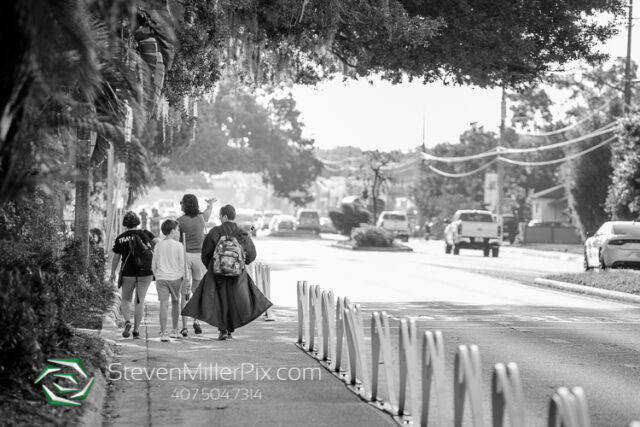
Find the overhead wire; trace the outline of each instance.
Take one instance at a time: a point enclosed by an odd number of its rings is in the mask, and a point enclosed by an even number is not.
[[[453,163],[462,162],[470,160],[474,160],[486,157],[493,156],[497,155],[497,148],[495,147],[491,149],[484,152],[472,155],[467,156],[445,157],[439,157],[426,153],[421,153],[424,160],[430,161],[434,161],[446,163]]]
[[[558,148],[589,139],[594,137],[603,135],[614,131],[618,123],[617,121],[613,121],[604,126],[589,133],[573,139],[543,146],[524,148],[506,148],[500,151],[500,154],[514,154],[536,152]]]
[[[471,171],[460,173],[452,173],[441,170],[429,165],[429,169],[434,172],[438,174],[446,177],[455,178],[459,178],[469,176],[485,170],[498,160],[498,158],[495,158],[483,165],[478,168]]]
[[[576,122],[563,128],[554,130],[552,131],[535,133],[515,132],[519,135],[524,136],[541,137],[550,136],[565,132],[583,123],[598,113],[610,104],[614,100],[618,98],[611,98],[599,107],[593,110],[592,112]]]
[[[524,148],[510,148],[499,146],[478,154],[466,156],[443,157],[439,157],[426,153],[421,153],[424,160],[446,163],[456,163],[479,159],[492,156],[496,156],[510,154],[518,154],[536,152],[558,148],[584,141],[591,138],[607,134],[613,132],[618,122],[614,121],[602,127],[582,136],[568,140],[543,146]]]
[[[579,157],[595,150],[611,142],[617,138],[617,135],[605,140],[587,149],[582,151],[559,159],[549,160],[550,161],[530,162],[520,161],[506,158],[501,156],[498,157],[497,160],[516,165],[525,166],[543,166],[555,164],[565,162],[572,159]]]

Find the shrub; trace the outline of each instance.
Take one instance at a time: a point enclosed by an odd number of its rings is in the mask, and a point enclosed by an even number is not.
[[[0,241],[0,285],[3,289],[0,293],[0,324],[4,325],[0,332],[0,379],[3,385],[31,384],[37,371],[41,369],[46,358],[70,352],[71,326],[100,328],[102,315],[112,297],[112,288],[104,281],[105,259],[103,249],[92,245],[88,269],[81,271],[78,262],[78,243],[64,238],[62,231],[62,223],[55,208],[55,202],[37,190],[21,199],[7,203],[0,210],[0,227],[4,232]]]
[[[77,241],[69,240],[59,261],[60,274],[55,284],[55,288],[61,310],[61,316],[63,321],[77,327],[88,328],[101,328],[101,315],[106,309],[112,297],[113,289],[110,284],[105,281],[105,256],[104,251],[100,246],[90,245],[90,256],[87,271],[81,270],[78,262],[80,246]]]
[[[353,229],[351,236],[359,247],[363,246],[378,247],[388,247],[392,246],[393,238],[390,234],[381,228],[379,228],[369,225],[364,225],[364,226]]]
[[[21,379],[32,377],[43,365],[45,359],[69,347],[71,333],[67,326],[61,321],[54,288],[57,277],[53,275],[43,275],[30,271],[24,273],[16,269],[10,270],[2,268],[0,272],[0,280],[2,287],[0,294],[0,324],[5,326],[0,331],[0,380],[4,386],[20,382]]]
[[[368,223],[370,220],[370,216],[369,212],[355,209],[348,205],[343,205],[342,211],[333,211],[329,212],[329,216],[337,230],[342,234],[346,236],[349,236],[354,228],[358,227],[363,223]]]
[[[28,269],[56,270],[56,261],[61,255],[64,244],[62,229],[63,224],[56,211],[51,200],[38,190],[22,199],[5,204],[0,211],[0,227],[3,231],[3,235],[0,241],[0,249],[3,255],[0,259],[0,266],[11,269],[18,268],[24,272]]]

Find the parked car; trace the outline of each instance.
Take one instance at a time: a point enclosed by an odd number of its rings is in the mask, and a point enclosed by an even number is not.
[[[299,209],[296,216],[296,230],[308,230],[312,231],[316,233],[320,233],[320,218],[319,214],[317,210],[307,209]]]
[[[490,252],[493,257],[498,257],[502,231],[499,225],[493,219],[491,212],[483,210],[457,210],[445,230],[444,234],[445,242],[445,253],[450,254],[459,255],[460,248],[482,249],[485,257],[489,256]]]
[[[283,211],[277,210],[265,210],[261,217],[258,220],[258,222],[256,228],[264,230],[270,229],[269,228],[270,223],[274,216],[281,215]]]
[[[256,230],[254,226],[254,222],[253,215],[247,212],[237,212],[236,215],[235,221],[238,226],[246,231],[251,233],[252,236],[256,237]]]
[[[320,217],[320,229],[322,233],[338,233],[338,231],[335,227],[332,221],[329,217]]]
[[[291,215],[277,215],[272,218],[269,227],[270,232],[285,231],[293,231],[295,228],[296,218]]]
[[[585,270],[589,271],[596,267],[602,270],[609,268],[617,268],[619,267],[640,269],[640,222],[630,221],[607,221],[598,229],[594,235],[590,237],[585,241],[584,255],[584,264]]]
[[[393,235],[393,236],[407,242],[409,238],[409,222],[406,213],[397,211],[382,211],[377,221],[376,226],[385,230]]]

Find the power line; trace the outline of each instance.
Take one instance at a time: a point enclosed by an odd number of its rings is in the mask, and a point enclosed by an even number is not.
[[[437,157],[427,153],[420,153],[424,160],[430,161],[434,161],[446,163],[453,163],[462,162],[470,160],[474,160],[478,159],[497,155],[497,148],[493,148],[484,152],[473,155],[466,156],[450,157]]]
[[[482,171],[486,169],[494,163],[498,161],[499,157],[490,161],[476,169],[468,172],[458,173],[451,173],[444,171],[438,169],[430,165],[429,168],[432,171],[438,174],[446,177],[455,178],[459,178],[469,176],[477,173]]]
[[[535,152],[558,148],[575,143],[583,141],[590,138],[603,135],[614,131],[618,122],[614,121],[604,126],[589,133],[573,139],[539,147],[521,148],[506,148],[501,151],[500,154],[515,154]]]
[[[583,141],[595,137],[610,133],[614,131],[618,121],[614,121],[604,126],[589,133],[576,138],[544,146],[524,148],[510,148],[499,146],[478,154],[466,156],[450,157],[438,157],[425,153],[421,153],[424,160],[446,163],[458,163],[467,161],[480,159],[486,157],[510,154],[518,154],[536,152],[558,148]]]
[[[618,98],[611,98],[602,105],[594,110],[589,114],[578,121],[574,123],[563,128],[551,131],[546,132],[534,133],[517,133],[518,135],[525,136],[539,137],[550,136],[565,132],[583,123],[598,113],[610,104],[614,100]]]
[[[605,140],[598,144],[580,152],[558,159],[548,161],[532,162],[519,161],[505,158],[501,156],[498,157],[497,160],[512,164],[523,166],[543,166],[555,164],[565,162],[572,159],[579,157],[595,150],[611,142],[617,138],[617,136],[613,136]]]
[[[460,178],[469,176],[485,170],[494,163],[498,161],[521,166],[544,166],[562,163],[592,152],[608,144],[617,139],[617,136],[613,136],[583,151],[558,159],[548,161],[532,162],[519,161],[499,156],[476,169],[467,172],[459,173],[452,173],[441,170],[429,165],[430,170],[442,176],[453,178]]]

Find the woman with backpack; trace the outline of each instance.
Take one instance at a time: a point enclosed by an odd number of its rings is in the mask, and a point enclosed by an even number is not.
[[[247,272],[245,266],[255,260],[257,253],[249,232],[238,227],[235,221],[235,207],[226,204],[220,210],[220,219],[222,224],[211,229],[204,240],[201,256],[203,264],[207,266],[207,272],[183,310],[182,314],[204,321],[219,328],[219,340],[231,339],[231,334],[238,328],[254,320],[273,305],[259,290]]]
[[[152,233],[146,230],[136,228],[142,223],[135,212],[129,211],[124,216],[122,225],[127,229],[116,238],[113,247],[113,256],[110,281],[114,283],[118,277],[118,288],[121,288],[121,310],[126,323],[121,336],[128,338],[131,334],[131,303],[135,291],[135,298],[134,321],[132,334],[134,339],[139,338],[139,326],[142,319],[146,294],[153,277],[151,267],[153,245],[158,241]],[[115,275],[119,261],[122,260],[119,277]]]

